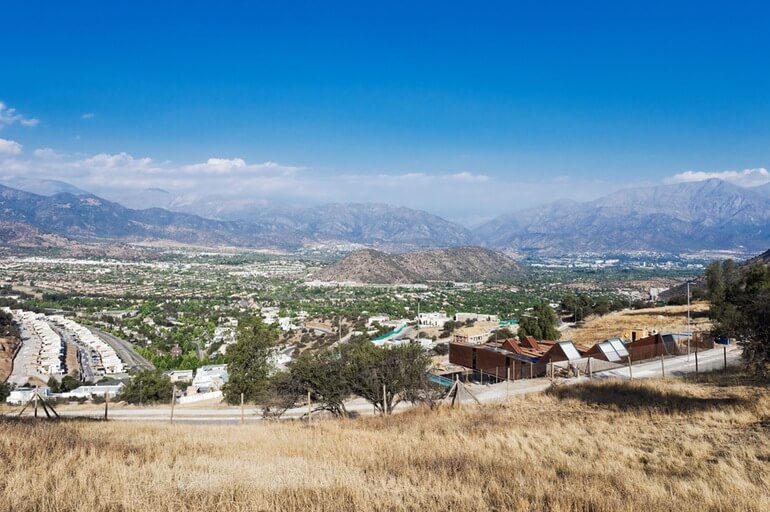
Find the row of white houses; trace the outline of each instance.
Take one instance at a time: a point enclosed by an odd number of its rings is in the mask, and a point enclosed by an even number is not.
[[[64,345],[60,337],[45,320],[45,316],[32,312],[20,310],[13,310],[4,306],[3,311],[11,314],[15,322],[19,323],[28,337],[23,341],[30,344],[31,348],[29,363],[39,375],[60,375],[64,373]]]
[[[88,347],[96,351],[100,358],[105,374],[116,374],[125,372],[125,368],[123,363],[113,348],[85,327],[60,315],[53,315],[47,318],[63,329],[73,334],[79,343]]]

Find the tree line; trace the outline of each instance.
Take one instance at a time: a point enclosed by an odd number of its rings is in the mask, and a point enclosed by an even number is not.
[[[227,357],[229,379],[223,390],[226,401],[232,404],[240,403],[242,393],[245,401],[260,405],[267,416],[278,416],[299,402],[306,400],[308,393],[315,408],[325,410],[336,416],[345,417],[352,415],[344,403],[353,395],[361,397],[368,401],[376,411],[390,414],[400,402],[434,401],[440,394],[440,388],[431,382],[427,374],[430,358],[419,344],[411,343],[388,347],[378,347],[363,339],[354,339],[344,345],[301,353],[288,364],[286,370],[274,371],[273,361],[278,335],[275,325],[267,325],[258,317],[250,317],[239,322],[236,343],[228,348]]]
[[[758,263],[748,266],[739,266],[732,259],[721,262],[715,262],[707,267],[706,276],[708,298],[711,302],[710,316],[715,322],[714,335],[733,337],[743,346],[743,356],[751,373],[764,377],[770,377],[770,272],[766,264]]]

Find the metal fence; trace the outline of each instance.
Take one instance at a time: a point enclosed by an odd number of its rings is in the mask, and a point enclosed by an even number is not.
[[[503,365],[492,367],[469,369],[461,374],[451,377],[467,382],[474,382],[484,384],[491,384],[507,380],[512,381],[543,377],[558,378],[569,378],[599,374],[608,371],[626,368],[630,368],[629,376],[633,378],[633,366],[654,361],[661,361],[661,371],[664,376],[666,372],[666,360],[676,357],[688,356],[687,360],[694,364],[696,373],[702,371],[722,370],[727,367],[726,350],[723,358],[712,358],[708,361],[700,361],[699,353],[719,347],[709,336],[695,336],[691,338],[685,337],[645,346],[625,346],[627,354],[613,361],[597,356],[588,356],[567,361],[543,362],[545,361],[529,362],[516,360],[507,362],[508,366]]]
[[[633,378],[633,366],[660,360],[662,376],[666,374],[666,361],[671,358],[686,356],[688,361],[694,364],[695,373],[727,369],[727,358],[726,347],[722,346],[724,357],[719,359],[712,358],[707,361],[700,361],[699,354],[719,346],[710,337],[698,337],[700,338],[681,339],[644,346],[626,346],[627,355],[616,360],[610,361],[600,357],[586,357],[574,360],[549,363],[546,370],[547,375],[553,378],[566,378],[586,376],[592,377],[596,373],[623,368],[629,368],[629,377]]]

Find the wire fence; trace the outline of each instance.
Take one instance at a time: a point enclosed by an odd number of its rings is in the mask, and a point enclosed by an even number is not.
[[[623,346],[624,352],[620,354],[616,352],[611,358],[604,354],[587,355],[578,359],[559,361],[528,361],[513,359],[509,356],[495,357],[494,353],[484,359],[475,358],[475,367],[454,375],[452,379],[483,384],[493,384],[507,380],[513,381],[546,377],[555,378],[571,378],[585,376],[592,377],[603,372],[628,368],[628,377],[633,378],[633,366],[661,360],[661,374],[665,376],[667,361],[672,358],[687,357],[686,361],[694,365],[695,373],[726,369],[728,364],[726,346],[717,345],[710,336],[698,333],[692,335],[662,336],[652,340],[647,344],[632,344]],[[707,360],[703,361],[700,353],[723,347],[723,358],[714,357],[713,352]]]

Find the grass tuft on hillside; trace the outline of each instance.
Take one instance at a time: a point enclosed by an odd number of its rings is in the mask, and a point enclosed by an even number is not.
[[[700,379],[593,383],[552,389],[549,393],[510,400],[502,404],[446,409],[417,409],[393,417],[321,422],[308,426],[300,421],[240,426],[200,426],[67,421],[59,423],[4,420],[0,425],[1,511],[184,511],[309,510],[318,511],[393,510],[436,511],[459,510],[587,510],[770,511],[770,390],[763,384],[734,373],[703,375]]]

